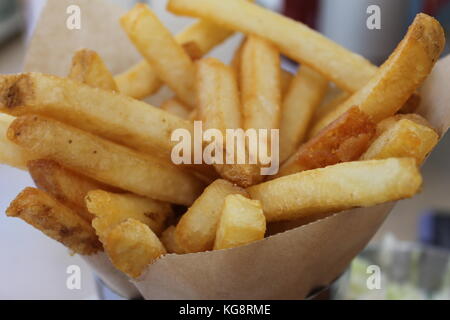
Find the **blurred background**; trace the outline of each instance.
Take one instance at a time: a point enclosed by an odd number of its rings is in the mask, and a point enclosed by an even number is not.
[[[378,299],[450,299],[450,264],[449,260],[450,240],[450,139],[447,135],[423,168],[425,187],[422,193],[414,198],[398,204],[368,247],[354,262],[349,270],[333,289],[335,297],[357,299],[373,298]],[[24,186],[32,185],[32,181],[25,172],[0,165],[0,251],[2,255],[0,266],[0,299],[100,299],[96,282],[90,270],[78,257],[68,255],[66,249],[57,243],[44,237],[37,231],[17,219],[6,219],[3,213],[9,203]],[[361,54],[376,64],[381,64],[393,50],[406,31],[407,27],[418,12],[425,12],[438,18],[446,30],[446,35],[450,37],[450,0],[258,0],[259,4],[303,22],[351,50]],[[16,73],[21,71],[28,43],[40,13],[45,4],[45,0],[0,0],[0,73]],[[369,291],[365,284],[367,265],[376,264],[383,269],[382,290]],[[83,273],[81,290],[67,290],[65,283],[67,277],[66,267],[73,264],[79,265]],[[367,30],[366,23],[368,6],[376,4],[381,8],[381,30]],[[164,11],[166,0],[137,1],[133,0],[108,0],[113,3],[128,8],[139,2],[147,2],[160,14],[168,16]],[[175,31],[185,25],[188,19],[168,18],[176,21],[171,29]],[[450,53],[450,39],[447,40],[446,54]],[[286,65],[295,68],[293,64],[287,60]]]

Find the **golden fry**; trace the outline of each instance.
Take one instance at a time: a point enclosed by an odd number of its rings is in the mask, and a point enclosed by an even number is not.
[[[72,64],[69,76],[71,79],[88,85],[97,88],[114,91],[119,91],[111,73],[99,55],[94,50],[83,49],[76,52],[72,60]]]
[[[360,109],[371,117],[373,121],[378,122],[395,114],[407,101],[428,76],[439,57],[444,47],[445,41],[444,31],[438,21],[426,14],[418,14],[405,37],[390,57],[382,66],[376,74],[366,85],[318,122],[311,131],[312,135],[317,134],[319,131],[353,106],[359,106]]]
[[[4,114],[0,114],[0,163],[15,167],[19,169],[26,169],[27,161],[31,160],[33,157],[30,153],[13,143],[7,139],[7,132],[9,125],[13,122],[15,118],[11,116]]]
[[[156,235],[151,230],[148,226],[134,219],[128,219],[115,227],[110,231],[106,237],[104,244],[105,251],[111,260],[115,267],[131,277],[136,278],[140,276],[147,266],[166,253],[166,250]]]
[[[175,226],[170,226],[163,232],[161,237],[160,239],[169,254],[170,253],[183,254],[184,252],[182,248],[179,245],[176,240],[175,234],[176,228]]]
[[[101,190],[91,190],[85,198],[86,205],[90,213],[95,215],[92,225],[95,229],[101,241],[103,241],[109,231],[122,222],[130,218],[137,220],[145,224],[156,234],[160,234],[163,230],[167,221],[173,214],[170,204],[131,194],[121,194],[113,193]]]
[[[264,214],[262,210],[260,202],[257,200],[251,200],[241,195],[230,195],[225,198],[214,244],[214,250],[226,249],[240,246],[263,239],[266,231],[266,223]]]
[[[236,194],[247,195],[244,190],[225,180],[216,180],[204,190],[203,194],[199,197],[189,209],[182,217],[176,227],[175,237],[178,244],[184,252],[189,253],[212,250],[223,204],[226,197],[231,194]]]
[[[92,190],[101,189],[111,191],[118,190],[82,175],[78,173],[63,167],[56,161],[45,159],[38,159],[27,162],[28,170],[34,182],[38,188],[45,191],[63,204],[76,212],[82,217],[90,223],[94,216],[87,210],[84,199],[88,192]]]
[[[199,118],[203,121],[204,129],[218,129],[226,138],[226,129],[240,129],[242,124],[240,108],[239,95],[236,78],[232,68],[227,66],[215,59],[211,58],[207,58],[198,62],[197,81]],[[214,166],[219,174],[223,177],[239,185],[244,187],[255,184],[261,181],[260,169],[258,165],[244,164],[225,164],[225,159],[223,159],[223,164],[215,164]],[[245,149],[245,157],[249,156],[246,149]],[[243,144],[243,140],[239,141]],[[226,145],[226,140],[223,144]]]
[[[28,73],[16,75],[0,75],[0,111],[16,116],[28,114],[37,114],[55,119],[86,131],[91,132],[102,137],[148,153],[161,155],[164,159],[170,160],[172,148],[176,143],[171,141],[171,135],[174,130],[181,128],[188,130],[193,134],[193,126],[191,122],[187,121],[140,101],[132,99],[123,95],[93,88],[68,79],[36,73]]]
[[[406,118],[400,118],[394,125],[388,128],[378,136],[378,138],[373,142],[368,150],[361,157],[362,160],[377,159],[384,159],[394,157],[408,157],[416,159],[418,165],[422,164],[426,157],[438,143],[439,137],[437,133],[429,126],[421,124]]]
[[[195,95],[195,66],[193,62],[182,46],[180,46],[154,13],[145,4],[137,4],[134,8],[121,18],[121,24],[131,40],[135,45],[138,50],[153,67],[158,77],[164,81],[177,95],[179,99],[192,109],[196,106]]]
[[[189,119],[191,112],[196,112],[194,111],[196,110],[192,111],[183,104],[183,103],[179,102],[176,98],[171,98],[163,103],[161,106],[161,109],[166,111],[179,117],[183,119]]]
[[[38,116],[29,115],[18,118],[12,123],[8,131],[8,138],[12,141],[42,158],[54,160],[69,168],[103,183],[144,196],[163,201],[179,204],[190,205],[203,190],[203,184],[189,174],[174,166],[167,164],[163,164],[158,160],[69,126],[49,119]]]
[[[281,115],[280,134],[280,162],[282,163],[290,157],[304,140],[313,115],[316,109],[319,105],[325,94],[328,87],[328,81],[315,71],[305,66],[301,66],[297,74],[292,81],[284,98]]]
[[[306,171],[260,184],[247,189],[252,199],[260,200],[267,222],[289,220],[293,220],[304,217],[311,217],[325,213],[337,212],[356,207],[366,207],[410,197],[414,195],[421,189],[422,179],[414,158],[391,158],[390,159],[355,162],[347,162],[324,168]]]
[[[319,33],[298,22],[292,20],[281,15],[242,0],[188,0],[169,0],[168,8],[172,13],[207,19],[230,29],[267,39],[276,45],[280,51],[292,59],[307,65],[316,70],[345,90],[351,92],[357,91],[371,79],[376,72],[377,68],[364,58],[340,46]]]
[[[18,217],[42,232],[51,238],[63,244],[75,252],[84,255],[88,255],[93,254],[102,249],[101,243],[98,240],[94,230],[89,223],[77,215],[74,211],[60,203],[42,190],[31,188],[26,188],[14,199],[5,213],[11,217]]]
[[[370,144],[376,133],[376,125],[362,112],[356,106],[348,111],[338,119],[327,127],[320,133],[312,139],[300,147],[297,152],[282,165],[278,174],[275,178],[311,169],[321,168],[338,163],[357,160],[366,151]]]
[[[265,40],[252,36],[250,36],[244,45],[242,51],[240,75],[241,79],[241,98],[243,114],[243,127],[245,130],[250,129],[278,129],[280,124],[281,110],[281,80],[280,57],[279,53],[275,47]]]

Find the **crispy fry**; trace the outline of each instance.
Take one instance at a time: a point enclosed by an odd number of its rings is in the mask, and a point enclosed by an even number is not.
[[[170,204],[131,194],[121,194],[113,193],[101,190],[91,190],[85,198],[86,205],[90,213],[95,215],[92,225],[95,229],[97,234],[102,242],[103,242],[109,231],[122,222],[130,218],[137,220],[145,224],[156,234],[161,234],[167,221],[173,214]]]
[[[205,20],[199,20],[191,25],[175,36],[175,39],[193,59],[197,59],[210,51],[210,50],[233,34],[234,33],[215,24]],[[150,95],[158,90],[162,83],[157,74],[153,66],[149,64],[145,59],[124,72],[115,76],[115,80],[121,92],[136,99],[142,99]]]
[[[172,148],[176,143],[171,141],[171,132],[179,128],[183,128],[193,133],[193,126],[191,122],[187,121],[140,101],[132,99],[123,95],[93,88],[68,79],[35,73],[16,75],[0,75],[0,112],[6,113],[17,116],[28,114],[37,114],[52,118],[138,150],[153,154],[157,154],[166,159],[170,159]]]
[[[144,271],[147,266],[166,253],[166,250],[158,238],[148,226],[135,219],[128,219],[115,227],[110,231],[106,237],[104,245],[105,250],[115,267],[131,277],[136,278]]]
[[[180,102],[175,98],[171,98],[163,103],[161,106],[161,109],[173,114],[183,119],[189,119],[191,112],[194,112],[195,110],[192,111],[182,103]]]
[[[408,157],[416,159],[418,165],[422,164],[426,157],[438,143],[439,137],[437,133],[429,126],[421,124],[406,118],[401,118],[388,128],[382,133],[378,137],[371,145],[369,149],[361,157],[362,160],[377,159],[384,159],[394,157]]]
[[[288,91],[294,78],[294,75],[289,72],[285,70],[281,69],[281,93],[282,99],[284,98]]]
[[[146,60],[144,60],[134,65],[122,73],[115,76],[114,79],[121,93],[136,99],[143,99],[149,96],[157,91],[161,87],[162,83],[157,74],[153,66],[149,64]]]
[[[199,118],[203,120],[203,125],[205,129],[217,129],[226,137],[226,129],[240,129],[242,124],[239,100],[239,93],[237,87],[237,82],[234,74],[232,68],[225,65],[213,58],[207,58],[198,62],[197,81]],[[225,164],[225,160],[223,164],[215,164],[214,166],[220,175],[225,178],[244,187],[255,184],[261,181],[260,170],[259,165],[243,164]]]
[[[280,136],[280,162],[282,163],[290,157],[303,141],[314,112],[319,105],[325,94],[328,86],[328,81],[313,70],[305,66],[302,66],[292,81],[284,99],[281,113]]]
[[[378,122],[396,113],[423,82],[431,71],[435,63],[438,59],[444,47],[445,41],[444,31],[438,21],[431,17],[424,14],[418,14],[405,37],[390,57],[382,66],[377,73],[366,85],[318,122],[311,131],[312,135],[316,134],[323,128],[353,106],[357,106],[371,117],[373,121]]]
[[[326,128],[318,135],[300,147],[296,153],[281,167],[279,173],[275,178],[311,169],[321,168],[343,162],[356,160],[366,151],[370,144],[376,133],[376,125],[371,121],[367,115],[362,112],[355,106]]]
[[[157,160],[127,148],[108,141],[88,133],[53,120],[38,116],[28,115],[16,119],[9,128],[7,138],[42,158],[54,160],[69,168],[103,183],[144,196],[163,201],[179,204],[190,205],[202,191],[204,185],[188,174],[174,166],[167,164],[163,164]]]
[[[264,214],[261,207],[261,203],[257,200],[251,200],[241,195],[228,195],[225,199],[217,230],[214,246],[214,250],[226,249],[240,246],[263,239],[266,229],[266,223]]]
[[[208,19],[225,27],[242,32],[246,34],[255,35],[269,40],[275,44],[281,52],[293,59],[309,66],[316,70],[345,90],[351,92],[357,91],[373,77],[377,68],[365,59],[358,55],[353,53],[333,42],[317,32],[310,29],[306,26],[283,16],[242,0],[192,0],[188,1],[182,0],[169,0],[168,9],[175,14],[185,15]]]
[[[72,60],[72,64],[69,76],[72,79],[96,88],[105,89],[103,90],[119,91],[111,73],[99,55],[95,51],[87,49],[82,49],[76,52]]]
[[[175,236],[175,230],[176,230],[175,226],[170,226],[163,232],[161,237],[160,239],[169,254],[170,253],[183,254],[184,252],[177,242]]]
[[[196,106],[195,96],[195,66],[193,62],[182,46],[178,44],[169,31],[164,26],[153,12],[144,4],[136,4],[136,6],[121,18],[121,24],[131,40],[142,55],[153,67],[158,77],[164,81],[177,95],[179,99],[192,109]]]
[[[33,159],[33,156],[27,151],[8,140],[6,136],[9,125],[13,122],[15,118],[11,116],[4,114],[0,114],[0,163],[15,167],[19,169],[26,169],[26,165],[29,160]]]
[[[421,102],[421,98],[420,94],[416,93],[413,93],[409,99],[407,101],[401,108],[399,111],[399,113],[404,114],[410,114],[415,112],[419,107]]]
[[[409,158],[391,158],[389,159],[342,163],[324,168],[306,171],[267,182],[247,189],[252,199],[261,201],[263,210],[268,222],[289,220],[326,213],[336,212],[356,207],[366,207],[410,197],[418,192],[422,183],[422,179],[417,167],[415,159]]]
[[[213,249],[217,226],[219,222],[222,206],[227,195],[236,194],[247,195],[247,193],[242,189],[225,180],[216,180],[204,190],[203,194],[199,197],[189,209],[182,217],[176,227],[176,241],[184,252],[188,253],[205,251]]]
[[[45,191],[63,204],[79,214],[83,218],[89,222],[93,220],[93,216],[87,209],[84,199],[88,192],[92,190],[101,189],[118,192],[118,190],[63,167],[56,161],[45,159],[38,159],[27,162],[27,166],[30,174],[37,187]]]
[[[6,212],[9,217],[18,217],[42,232],[51,238],[63,244],[75,252],[84,255],[88,255],[93,254],[102,249],[101,243],[98,240],[94,230],[91,225],[79,216],[69,208],[60,203],[42,190],[31,188],[25,188],[12,202]]]
[[[281,110],[281,84],[280,55],[276,48],[266,41],[257,37],[250,36],[242,49],[241,66],[240,77],[241,75],[241,98],[243,114],[243,127],[245,130],[250,129],[278,129],[280,124]]]

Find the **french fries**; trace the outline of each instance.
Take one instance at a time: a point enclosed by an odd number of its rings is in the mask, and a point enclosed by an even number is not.
[[[45,191],[63,204],[79,214],[83,218],[88,222],[92,222],[93,216],[87,209],[84,198],[90,190],[102,189],[110,191],[116,191],[118,190],[63,167],[56,161],[45,159],[30,160],[27,164],[28,170],[36,186],[40,189]]]
[[[170,160],[171,150],[176,143],[171,141],[171,132],[181,127],[192,132],[194,127],[191,122],[187,121],[140,101],[132,99],[123,95],[93,88],[68,79],[36,73],[28,73],[16,75],[0,75],[0,112],[6,113],[16,116],[28,114],[37,114],[55,119],[81,129],[141,151],[160,155]]]
[[[424,14],[418,14],[405,37],[390,57],[382,66],[375,75],[366,85],[318,122],[312,130],[312,135],[316,134],[323,128],[353,106],[357,106],[371,117],[373,121],[378,122],[396,113],[407,101],[428,76],[439,57],[444,47],[445,41],[444,31],[438,21],[431,17]]]
[[[94,50],[83,49],[76,52],[72,60],[72,64],[69,76],[72,79],[96,88],[105,89],[103,90],[119,91],[111,73],[99,55]]]
[[[241,128],[242,123],[237,83],[235,75],[231,67],[226,66],[216,59],[208,58],[198,62],[197,81],[199,118],[203,121],[203,125],[205,129],[216,129],[220,131],[225,138],[227,129],[237,129]],[[224,164],[214,164],[218,173],[223,177],[243,187],[249,186],[261,181],[260,170],[259,165],[243,164]],[[248,155],[246,149],[246,157]],[[245,141],[240,142],[245,143]]]
[[[271,236],[275,233],[316,221],[347,209],[372,206],[413,196],[421,190],[422,178],[418,169],[438,142],[439,136],[427,120],[416,114],[420,104],[419,88],[433,68],[444,47],[445,39],[442,27],[435,19],[424,14],[417,16],[404,38],[380,69],[303,24],[243,0],[168,0],[168,9],[174,13],[201,18],[174,37],[147,5],[138,4],[120,19],[121,26],[144,60],[114,77],[96,52],[85,49],[76,52],[67,78],[35,73],[0,75],[0,113],[0,138],[0,162],[27,169],[39,189],[25,188],[10,205],[6,215],[19,217],[80,255],[90,255],[104,250],[116,268],[132,278],[138,278],[160,257],[168,253],[181,254],[236,248]],[[202,56],[236,32],[243,32],[243,39],[229,66],[214,58]],[[281,54],[299,62],[300,67],[295,76],[281,69]],[[151,98],[160,108],[138,100],[154,93],[165,84],[172,93],[171,98],[166,97],[166,90]]]
[[[6,212],[7,216],[20,218],[37,229],[41,231],[49,237],[63,244],[75,252],[84,255],[90,255],[102,250],[101,244],[98,240],[94,230],[91,225],[69,208],[63,205],[42,190],[31,188],[26,188],[13,200]]]
[[[95,229],[99,239],[103,242],[109,231],[122,222],[130,218],[137,220],[145,224],[156,234],[161,234],[165,227],[166,222],[173,214],[170,204],[131,194],[120,194],[108,192],[101,190],[92,190],[86,195],[85,200],[89,212],[95,215],[92,225]]]
[[[250,129],[278,129],[280,124],[281,110],[281,82],[280,59],[279,53],[275,47],[270,43],[257,37],[250,36],[244,45],[242,51],[240,76],[241,92],[241,98],[243,114],[243,127],[245,130]]]
[[[222,207],[226,197],[231,194],[240,194],[246,196],[247,194],[244,189],[240,188],[225,180],[216,180],[204,190],[202,194],[182,217],[176,227],[175,236],[176,242],[185,253],[189,253],[205,251],[213,249],[217,228],[220,218]]]
[[[266,223],[264,214],[262,210],[260,202],[256,200],[251,200],[241,195],[237,194],[238,195],[230,195],[225,198],[224,204],[222,210],[214,244],[214,250],[218,250],[231,248],[244,245],[256,241],[263,239],[266,229]]]
[[[114,227],[108,234],[104,242],[105,251],[116,268],[122,271],[131,277],[136,278],[140,276],[147,266],[166,253],[166,251],[159,239],[151,230],[148,226],[135,219],[129,219]]]
[[[69,126],[40,116],[28,115],[16,119],[10,126],[7,135],[10,140],[41,157],[54,160],[69,168],[96,180],[115,187],[158,200],[179,204],[190,205],[202,191],[203,184],[188,174],[174,166],[163,164],[150,157]]]
[[[192,59],[197,59],[207,53],[213,48],[231,36],[233,32],[206,20],[199,20],[190,25],[184,30],[175,36],[175,40],[182,46]],[[124,72],[115,76],[115,81],[119,88],[120,92],[137,99],[142,99],[157,91],[160,87],[162,83],[157,74],[153,66],[149,64],[145,59]]]
[[[404,114],[411,114],[415,112],[416,112],[420,105],[421,101],[421,97],[418,93],[414,93],[401,108],[399,111],[399,113]]]
[[[415,159],[411,158],[390,158],[390,159],[355,162],[347,162],[324,168],[306,171],[260,184],[247,189],[252,199],[260,200],[267,222],[289,220],[326,213],[336,212],[356,207],[365,207],[396,200],[411,197],[419,191],[422,183],[422,178],[418,170]]]
[[[168,253],[183,254],[184,252],[177,242],[175,236],[176,227],[174,226],[170,226],[163,232],[161,237],[160,239],[166,249]]]
[[[394,157],[407,157],[414,158],[418,165],[422,164],[426,157],[436,145],[439,139],[438,134],[428,125],[424,125],[409,119],[400,117],[393,125],[385,129],[371,145],[369,149],[361,157],[362,160],[375,159],[384,159]]]
[[[131,40],[135,45],[138,50],[153,67],[157,75],[161,79],[176,93],[179,99],[192,109],[196,106],[195,95],[195,65],[189,56],[172,36],[169,30],[167,30],[154,13],[145,4],[137,4],[134,8],[121,18],[121,24]]]
[[[189,119],[192,111],[190,109],[180,102],[175,98],[171,98],[163,103],[161,106],[161,109],[166,111],[179,117],[183,119]]]
[[[305,137],[312,118],[316,109],[319,105],[325,94],[328,86],[328,81],[319,74],[306,66],[301,66],[297,74],[291,82],[283,102],[281,115],[280,132],[280,162],[282,163],[290,157],[303,141]]]
[[[301,146],[296,153],[283,164],[275,178],[311,169],[321,168],[338,163],[357,160],[367,149],[372,141],[376,133],[376,125],[371,121],[367,115],[362,112],[356,106],[348,111],[314,138]]]
[[[33,157],[30,153],[8,140],[6,136],[9,125],[13,122],[15,118],[11,116],[4,114],[0,114],[0,163],[8,165],[15,167],[19,169],[26,169],[27,161],[31,160]]]
[[[264,38],[275,44],[282,53],[296,61],[309,66],[319,72],[326,78],[333,81],[341,88],[350,92],[355,92],[363,86],[375,75],[377,68],[364,58],[342,47],[315,31],[300,23],[268,10],[242,0],[188,0],[169,0],[168,8],[172,13],[207,19],[230,29]]]

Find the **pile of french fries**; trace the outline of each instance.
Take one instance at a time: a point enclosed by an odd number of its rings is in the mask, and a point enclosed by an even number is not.
[[[121,74],[113,76],[97,53],[86,49],[76,52],[67,78],[35,73],[0,76],[0,156],[0,162],[29,171],[38,188],[26,188],[11,203],[6,215],[20,218],[79,254],[90,255],[104,250],[116,267],[131,277],[139,277],[150,263],[168,253],[181,254],[232,248],[263,239],[272,223],[307,218],[309,222],[349,208],[371,206],[413,196],[421,189],[422,179],[418,168],[438,142],[439,136],[425,119],[414,113],[420,100],[417,90],[428,76],[444,47],[444,32],[437,20],[424,14],[417,16],[405,37],[386,62],[379,68],[300,23],[260,7],[247,0],[169,0],[168,9],[175,14],[195,17],[200,19],[174,37],[147,6],[139,4],[122,17],[120,24],[142,56],[142,61]],[[174,165],[171,160],[172,148],[171,133],[179,127],[193,132],[194,120],[201,120],[205,129],[276,129],[280,130],[280,171],[274,176],[262,176],[259,164]],[[245,35],[229,66],[216,59],[202,57],[237,31]],[[163,84],[171,89],[173,97],[159,106],[152,106],[140,100],[156,93]],[[282,54],[300,63],[298,73],[293,75],[281,69],[280,60]],[[331,87],[339,87],[339,94],[327,103],[322,103]]]

